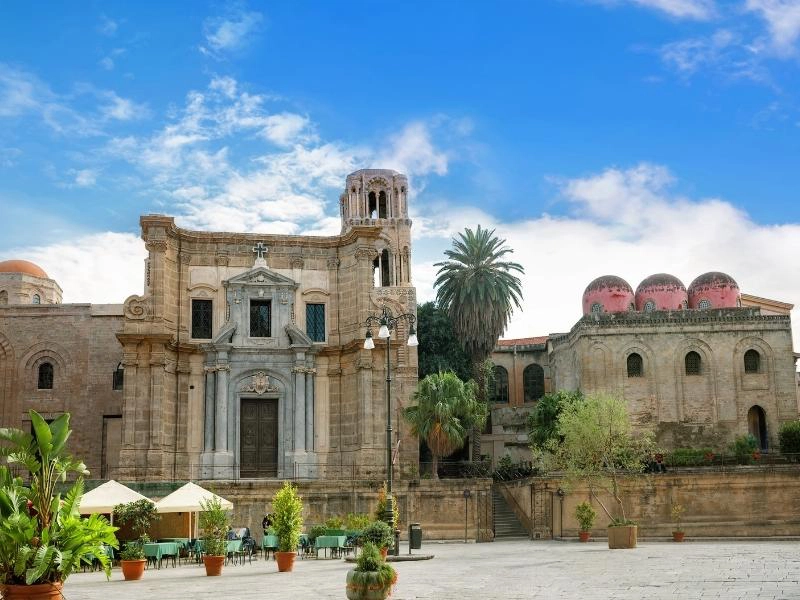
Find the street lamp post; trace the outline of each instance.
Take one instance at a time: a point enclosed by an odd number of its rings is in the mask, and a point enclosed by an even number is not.
[[[417,346],[418,342],[415,329],[416,317],[412,314],[401,314],[396,317],[392,316],[385,305],[379,316],[370,315],[364,323],[367,329],[363,348],[370,350],[375,347],[372,332],[372,326],[378,326],[378,337],[386,341],[385,351],[386,359],[386,404],[387,412],[386,445],[387,489],[385,520],[389,525],[393,527],[393,509],[394,503],[392,493],[392,427],[391,404],[391,374],[390,351],[391,334],[401,321],[406,321],[410,326],[407,346]],[[395,554],[399,550],[395,547]]]

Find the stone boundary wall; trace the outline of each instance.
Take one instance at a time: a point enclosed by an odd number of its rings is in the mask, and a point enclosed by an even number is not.
[[[741,537],[800,536],[800,465],[768,468],[743,466],[719,471],[676,470],[663,474],[642,475],[624,479],[623,486],[626,515],[639,523],[640,537],[669,537],[673,528],[670,512],[672,503],[679,503],[685,508],[683,526],[687,537]],[[562,478],[530,478],[523,481],[497,484],[499,489],[525,526],[538,538],[576,537],[579,526],[574,516],[575,505],[589,498],[588,488],[578,486],[568,487]],[[605,538],[608,519],[596,501],[592,504],[599,515],[592,535]],[[613,501],[610,496],[604,495],[600,498],[612,512]],[[558,494],[558,489],[565,490],[563,500]]]

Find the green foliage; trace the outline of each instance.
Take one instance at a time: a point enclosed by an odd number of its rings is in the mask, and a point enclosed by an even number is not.
[[[780,451],[785,454],[800,454],[800,420],[795,421],[786,422],[781,425],[779,433]]]
[[[327,518],[324,524],[326,528],[331,529],[335,529],[339,530],[344,528],[344,519],[339,516],[332,516]]]
[[[678,448],[667,454],[664,461],[667,466],[701,466],[709,463],[709,456],[713,456],[714,452],[712,448]]]
[[[392,546],[394,541],[394,535],[392,530],[386,522],[380,520],[376,520],[363,529],[361,537],[367,542],[371,542],[380,548],[388,548]]]
[[[302,509],[302,500],[298,494],[296,489],[288,480],[275,495],[272,502],[273,510],[273,524],[278,538],[279,552],[292,552],[297,550],[303,526]]]
[[[318,537],[324,536],[327,529],[325,525],[318,524],[311,527],[308,534],[308,538],[309,544],[314,545]]]
[[[366,514],[360,514],[349,513],[345,520],[345,528],[349,531],[362,531],[372,520],[370,516]]]
[[[418,373],[419,379],[423,379],[428,375],[446,371],[453,371],[461,380],[466,381],[471,377],[472,369],[470,359],[459,342],[453,331],[453,326],[446,312],[436,306],[435,302],[427,302],[417,307],[417,330],[419,334],[418,359]]]
[[[145,558],[144,551],[144,544],[149,543],[150,539],[147,534],[143,534],[137,539],[126,542],[119,556],[121,560],[142,560]]]
[[[203,546],[204,553],[210,556],[222,556],[226,555],[227,547],[227,541],[226,536],[230,526],[230,518],[229,511],[223,509],[220,498],[213,497],[205,501],[201,501],[201,510],[198,521],[202,532]]]
[[[553,393],[546,394],[539,399],[533,411],[529,414],[527,422],[529,442],[534,446],[542,447],[550,441],[557,438],[558,419],[565,405],[583,400],[583,394],[579,391],[566,391],[560,390]]]
[[[35,584],[62,581],[93,558],[97,558],[108,578],[112,566],[103,546],[119,547],[112,527],[101,514],[82,519],[78,511],[84,488],[82,476],[88,474],[84,464],[66,454],[66,443],[71,433],[68,412],[48,424],[37,412],[30,410],[32,433],[10,428],[0,429],[0,454],[11,465],[17,465],[28,471],[29,486],[24,485],[21,478],[13,476],[8,466],[0,466],[0,584]],[[64,496],[56,492],[56,485],[64,482],[70,472],[80,475]]]
[[[730,446],[730,450],[734,455],[738,463],[743,464],[750,464],[753,460],[753,454],[757,451],[758,445],[756,438],[750,434],[738,436]]]
[[[374,515],[376,521],[383,521],[385,517],[387,501],[387,486],[386,482],[383,482],[383,486],[379,493],[378,500]],[[393,515],[391,527],[395,529],[399,527],[399,510],[397,506],[396,500],[392,497],[392,515]]]
[[[155,507],[154,503],[146,499],[136,501],[124,504],[120,504],[114,507],[114,518],[119,524],[129,525],[135,536],[138,539],[142,538],[146,533],[154,522],[160,519]]]
[[[685,511],[684,507],[681,504],[675,503],[671,507],[671,517],[675,525],[674,531],[680,532],[683,531],[682,525],[683,515]]]
[[[591,531],[597,516],[597,514],[589,502],[585,501],[576,506],[575,511],[575,517],[579,524],[580,531]]]
[[[513,311],[513,305],[520,309],[522,294],[520,280],[512,272],[525,273],[521,264],[502,260],[514,250],[505,246],[505,240],[494,236],[495,231],[484,229],[479,225],[475,231],[468,228],[452,240],[452,248],[444,252],[448,260],[434,264],[439,268],[435,283],[438,305],[446,311],[452,322],[455,335],[474,364],[485,360],[491,353],[499,337],[503,332]]]
[[[565,471],[569,480],[588,486],[591,496],[595,499],[611,521],[627,521],[619,484],[620,476],[630,472],[641,472],[652,453],[653,445],[652,438],[648,433],[635,437],[624,401],[608,395],[594,395],[585,397],[583,402],[568,403],[563,408],[558,421],[558,433],[561,443],[550,442],[549,446],[557,465]],[[612,514],[597,495],[600,490],[610,493],[617,505],[618,515]]]
[[[420,381],[414,396],[417,404],[404,408],[403,417],[411,426],[412,433],[425,440],[433,455],[433,465],[432,474],[434,479],[438,478],[437,468],[438,458],[448,456],[462,447],[472,427],[482,427],[488,416],[487,405],[476,400],[476,385],[473,381],[463,382],[452,371],[429,375]]]
[[[356,566],[352,578],[352,583],[362,586],[366,586],[372,589],[376,587],[382,588],[393,583],[397,578],[396,572],[391,565],[382,559],[378,549],[373,543],[366,542],[356,562]]]

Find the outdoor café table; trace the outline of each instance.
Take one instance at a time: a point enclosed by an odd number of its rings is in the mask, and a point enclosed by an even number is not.
[[[266,535],[262,538],[262,542],[261,546],[265,553],[265,560],[268,556],[268,552],[273,550],[273,556],[278,547],[278,540],[277,536],[273,535]]]
[[[158,562],[158,567],[160,570],[162,558],[166,557],[173,557],[173,565],[174,567],[179,551],[179,545],[174,542],[155,543],[148,543],[144,544],[144,552],[145,558],[149,561]]]
[[[332,552],[332,556],[343,548],[345,547],[346,540],[346,536],[342,535],[343,536],[317,536],[315,543],[315,548],[317,552],[317,558],[320,549],[325,549],[326,555],[327,558],[327,549],[331,548]]]
[[[242,543],[241,538],[236,540],[228,540],[226,547],[226,563],[230,557],[234,564],[235,564],[237,557],[241,557]]]

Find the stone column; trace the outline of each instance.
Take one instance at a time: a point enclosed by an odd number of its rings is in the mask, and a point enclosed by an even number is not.
[[[228,425],[228,385],[229,367],[226,365],[220,365],[216,373],[215,419],[215,451],[227,451]]]
[[[306,428],[305,424],[306,418],[306,389],[305,380],[306,376],[305,369],[301,367],[295,367],[293,370],[295,381],[295,390],[293,424],[293,449],[296,451],[305,451],[306,445]]]
[[[313,453],[315,444],[314,435],[314,386],[315,370],[310,368],[305,375],[306,379],[305,394],[305,450]]]
[[[207,452],[214,450],[215,425],[215,410],[214,406],[215,400],[215,383],[216,373],[212,368],[206,367],[205,372],[205,378],[204,419],[204,451]]]

